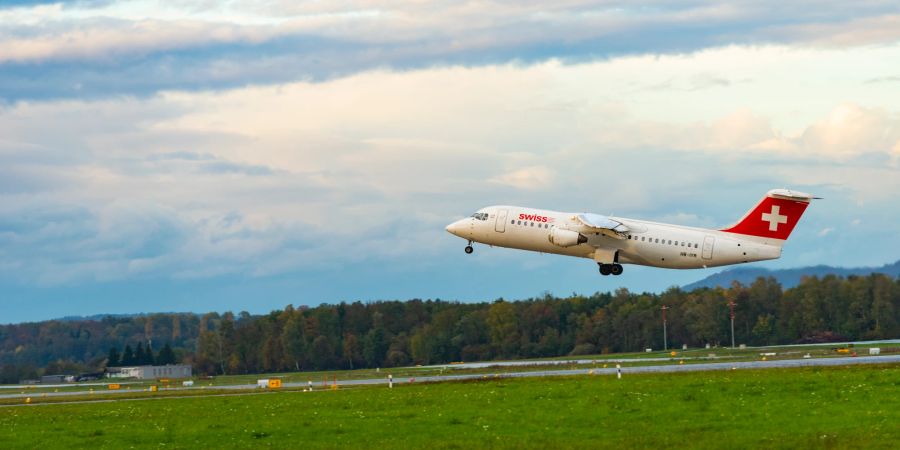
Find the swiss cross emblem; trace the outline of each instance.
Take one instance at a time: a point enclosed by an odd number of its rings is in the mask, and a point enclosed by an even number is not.
[[[770,213],[762,213],[761,217],[762,221],[769,222],[769,231],[777,231],[778,225],[787,223],[787,216],[783,215],[780,215],[780,206],[777,205],[773,205]]]

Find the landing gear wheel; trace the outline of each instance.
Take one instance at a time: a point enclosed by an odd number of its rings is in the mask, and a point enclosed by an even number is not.
[[[611,271],[610,273],[615,276],[621,275],[623,273],[623,269],[622,265],[616,263],[611,265]]]
[[[607,264],[599,264],[599,271],[601,275],[607,276],[611,274],[612,270],[612,266]]]
[[[465,247],[465,253],[469,254],[473,253],[474,250],[472,246],[470,245]]]

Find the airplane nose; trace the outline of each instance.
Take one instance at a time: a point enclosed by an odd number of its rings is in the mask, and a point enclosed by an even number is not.
[[[452,223],[448,225],[447,225],[445,229],[450,233],[455,235],[460,236],[461,232],[463,228],[462,227],[461,221],[456,221]]]

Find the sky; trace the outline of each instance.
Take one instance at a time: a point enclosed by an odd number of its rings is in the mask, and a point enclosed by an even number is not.
[[[490,204],[512,204],[566,211],[583,211],[703,227],[724,227],[742,216],[769,189],[786,187],[822,196],[807,211],[778,260],[754,264],[771,269],[811,265],[878,266],[900,258],[900,6],[894,1],[682,1],[327,1],[67,1],[16,0],[0,2],[0,324],[65,316],[166,311],[267,311],[293,305],[420,298],[468,301],[628,290],[656,292],[695,281],[722,269],[679,271],[628,266],[621,277],[600,277],[593,261],[480,246],[466,256],[464,241],[445,232],[445,225]]]

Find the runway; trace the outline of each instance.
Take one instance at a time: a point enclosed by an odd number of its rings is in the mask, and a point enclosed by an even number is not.
[[[639,366],[626,366],[621,368],[623,379],[632,374],[651,373],[670,373],[727,370],[765,369],[872,364],[891,364],[900,363],[900,355],[886,355],[882,356],[870,356],[760,361],[746,361],[703,363],[679,365],[675,364]],[[415,377],[395,377],[392,381],[396,384],[447,382],[485,379],[543,377],[587,375],[614,375],[618,371],[614,366],[604,368],[588,368],[511,372],[492,374],[481,373],[477,374],[442,375]],[[81,396],[88,395],[86,390],[47,393],[33,392],[0,395],[0,399],[35,397],[41,396],[47,397]],[[337,387],[384,385],[388,384],[387,375],[390,371],[385,371],[385,376],[381,378],[336,381]],[[211,386],[208,390],[218,390],[251,391],[260,389],[254,384]],[[112,390],[108,391],[96,391],[92,394],[103,400],[112,400],[115,395],[139,392],[126,390]],[[308,383],[284,383],[284,388],[306,388]],[[174,387],[165,391],[175,391],[200,390],[202,387]],[[324,386],[320,382],[312,384],[315,391],[330,388],[333,381]],[[641,360],[624,360],[628,362],[638,362]]]
[[[667,373],[724,370],[784,368],[819,366],[832,366],[864,364],[900,363],[900,355],[888,355],[886,356],[873,356],[809,359],[707,363],[678,365],[636,366],[621,368],[623,375],[642,373]],[[470,374],[429,376],[410,378],[394,378],[394,383],[459,381],[489,378],[516,378],[584,375],[590,374],[597,375],[615,375],[618,369],[614,367],[607,368],[579,369],[569,369],[517,372],[495,374]],[[360,385],[387,384],[387,379],[356,380],[338,381],[337,385]],[[289,383],[285,386],[302,386],[304,383]]]

